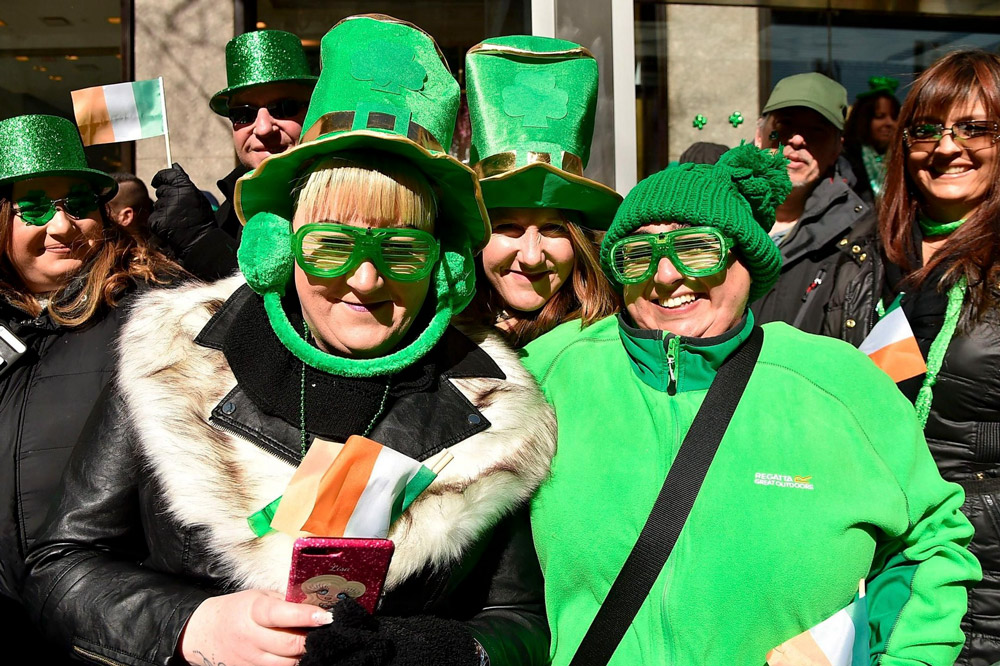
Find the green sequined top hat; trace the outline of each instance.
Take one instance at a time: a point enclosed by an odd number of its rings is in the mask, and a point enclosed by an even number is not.
[[[467,93],[472,131],[470,162],[479,175],[487,207],[533,207],[571,209],[583,213],[587,227],[602,230],[607,228],[623,198],[612,189],[582,175],[589,160],[598,93],[598,65],[592,54],[576,43],[552,38],[520,35],[489,39],[473,47],[466,56]]]
[[[438,343],[453,316],[469,304],[475,292],[475,253],[482,249],[489,239],[490,227],[476,172],[448,154],[460,100],[460,89],[434,39],[414,25],[383,15],[374,14],[349,17],[333,27],[321,41],[321,73],[307,112],[298,145],[265,159],[257,168],[237,181],[233,197],[236,214],[245,226],[237,260],[250,286],[263,296],[271,327],[285,346],[303,362],[323,372],[344,376],[365,377],[393,374],[412,364]],[[350,359],[323,353],[303,340],[300,331],[295,331],[281,308],[281,298],[294,270],[290,233],[296,183],[319,159],[336,154],[369,151],[388,153],[410,162],[427,177],[435,191],[439,211],[434,234],[441,242],[441,254],[433,273],[434,313],[428,326],[406,347],[376,359]]]
[[[64,118],[46,115],[23,115],[0,121],[0,187],[22,180],[51,176],[62,176],[79,178],[91,184],[100,197],[106,200],[111,198],[117,190],[117,183],[106,173],[88,167],[80,135],[74,123]]]
[[[725,152],[716,165],[682,164],[667,168],[640,181],[627,195],[601,245],[601,265],[612,283],[617,284],[610,267],[610,250],[613,244],[646,224],[673,223],[716,227],[735,242],[735,248],[743,259],[751,276],[750,303],[767,293],[778,279],[781,266],[780,250],[767,234],[775,222],[775,210],[793,189],[787,173],[787,160],[780,154],[748,144],[743,144]]]
[[[238,35],[226,44],[227,87],[214,95],[210,101],[211,110],[220,115],[227,115],[229,100],[236,93],[258,85],[283,82],[314,84],[318,78],[311,73],[300,38],[291,33],[278,30],[259,30]]]

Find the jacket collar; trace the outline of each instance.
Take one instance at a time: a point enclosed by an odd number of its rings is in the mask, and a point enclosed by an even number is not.
[[[210,420],[216,424],[296,464],[301,456],[301,398],[305,400],[307,441],[317,437],[343,442],[352,434],[363,434],[373,420],[377,421],[369,437],[420,461],[490,426],[489,421],[447,380],[474,377],[505,379],[505,374],[489,355],[452,327],[420,363],[390,378],[352,379],[329,375],[307,367],[305,375],[306,391],[302,393],[302,366],[272,333],[260,298],[246,284],[237,290],[206,324],[195,340],[198,345],[222,351],[239,383],[214,407]],[[288,308],[290,317],[298,309]]]
[[[236,168],[223,178],[217,181],[217,186],[226,201],[231,201],[233,196],[237,180],[244,175],[250,172],[250,169],[240,163]]]
[[[791,236],[781,247],[784,272],[792,264],[805,255],[818,249],[839,238],[869,212],[870,207],[855,193],[840,176],[823,178],[806,201],[806,206]]]
[[[733,328],[718,336],[703,338],[677,336],[668,332],[635,328],[626,312],[618,314],[619,334],[633,370],[642,381],[653,389],[674,394],[679,392],[705,390],[709,388],[719,367],[740,345],[749,336],[754,324],[753,314],[750,310]]]

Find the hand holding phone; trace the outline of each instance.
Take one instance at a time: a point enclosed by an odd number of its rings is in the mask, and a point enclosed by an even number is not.
[[[392,541],[385,539],[334,538],[322,537],[303,537],[296,540],[293,549],[292,561],[286,593],[286,601],[314,604],[328,610],[342,599],[349,597],[354,599],[370,613],[374,613],[379,601],[390,561],[394,550]]]

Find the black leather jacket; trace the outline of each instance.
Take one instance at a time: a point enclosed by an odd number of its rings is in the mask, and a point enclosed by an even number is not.
[[[155,665],[179,663],[175,652],[182,629],[198,605],[207,597],[233,591],[233,585],[218,563],[204,529],[179,523],[170,513],[157,475],[148,473],[122,391],[108,387],[70,464],[58,510],[28,559],[32,571],[24,593],[31,610],[54,640],[81,658],[104,664]],[[548,656],[548,634],[542,599],[542,583],[524,507],[474,539],[459,561],[446,566],[425,568],[385,595],[380,613],[399,616],[427,614],[464,621],[495,664],[543,664]],[[394,399],[369,437],[421,459],[491,427],[489,421],[447,382],[447,378],[505,376],[490,356],[457,331],[451,329],[429,356],[417,380]],[[280,459],[297,465],[300,455],[300,429],[274,413],[282,408],[270,404],[268,414],[238,385],[212,409],[209,421],[216,431],[232,433]],[[237,291],[202,330],[196,342],[203,347],[223,349],[235,317],[245,307],[260,307],[260,300],[246,287]],[[336,427],[335,410],[328,410],[322,420],[324,428]]]
[[[992,312],[976,324],[961,320],[949,344],[933,390],[931,407],[924,432],[929,446],[943,478],[963,485],[966,497],[962,510],[976,529],[969,550],[980,560],[984,580],[969,592],[969,611],[961,623],[967,639],[957,661],[957,666],[988,666],[1000,661],[1000,313]],[[903,297],[902,306],[925,358],[943,323],[947,300],[945,294],[935,290],[936,276],[931,276],[922,289],[908,292]],[[900,383],[900,389],[914,401],[924,379],[922,375]],[[888,265],[890,287],[903,277],[897,267]]]

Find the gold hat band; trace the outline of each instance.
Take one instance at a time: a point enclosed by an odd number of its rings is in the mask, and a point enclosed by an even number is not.
[[[517,151],[509,151],[489,156],[479,161],[472,167],[481,180],[515,170],[517,163]],[[561,170],[576,176],[583,176],[583,163],[579,157],[571,153],[563,151],[561,155]],[[542,163],[553,164],[552,153],[527,151],[527,158],[525,166],[534,163]]]
[[[342,132],[358,129],[394,130],[396,125],[396,118],[393,114],[373,111],[368,113],[366,124],[364,128],[355,128],[354,123],[356,111],[337,111],[322,115],[300,138],[299,145],[304,144],[324,135],[334,132]],[[411,120],[408,125],[406,136],[412,141],[426,150],[440,152],[445,152],[441,145],[429,131]]]

